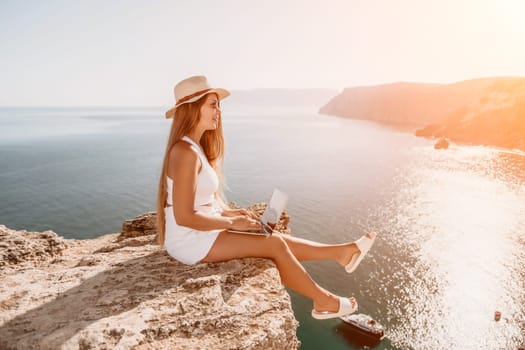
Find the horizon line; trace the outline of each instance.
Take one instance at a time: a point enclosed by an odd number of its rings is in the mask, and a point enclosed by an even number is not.
[[[228,89],[233,92],[247,92],[259,90],[299,91],[325,90],[342,92],[347,89],[366,87],[376,87],[388,85],[403,84],[439,85],[449,85],[469,81],[489,79],[525,79],[525,76],[511,75],[504,75],[500,76],[485,76],[453,81],[445,83],[441,82],[421,82],[401,80],[388,82],[369,84],[351,85],[340,88],[320,87],[299,88],[287,87],[283,88],[279,87],[272,88],[268,87],[238,88]],[[63,108],[135,108],[153,109],[159,108],[170,108],[171,105],[103,105],[55,105],[28,104],[26,105],[0,105],[1,109],[39,108],[54,108],[58,109]]]

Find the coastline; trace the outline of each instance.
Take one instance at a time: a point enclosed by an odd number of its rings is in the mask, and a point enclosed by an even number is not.
[[[385,128],[399,132],[407,133],[422,138],[435,141],[444,138],[458,145],[465,146],[474,146],[489,147],[498,151],[514,153],[518,155],[525,155],[525,134],[523,137],[523,146],[515,147],[511,147],[507,146],[503,143],[477,142],[464,137],[458,137],[452,134],[442,133],[435,133],[425,130],[432,130],[435,128],[444,128],[444,126],[434,126],[434,128],[430,128],[421,124],[411,123],[405,123],[393,121],[387,121],[372,119],[360,118],[356,118],[327,114],[323,113],[323,115],[346,119],[369,122],[373,123]]]
[[[156,244],[155,213],[147,213],[124,223],[122,232],[109,234],[93,239],[65,239],[51,231],[39,232],[15,231],[0,224],[0,263],[1,269],[0,306],[0,347],[8,349],[38,349],[119,348],[142,349],[171,348],[205,348],[296,349],[301,345],[296,335],[298,323],[294,316],[289,295],[280,282],[279,274],[273,262],[266,259],[240,259],[214,264],[184,265],[174,260]]]

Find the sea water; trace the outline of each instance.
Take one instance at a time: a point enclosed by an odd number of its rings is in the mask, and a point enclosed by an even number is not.
[[[523,345],[525,328],[525,156],[519,152],[453,144],[448,150],[434,150],[432,141],[415,137],[410,133],[371,122],[319,115],[315,106],[255,106],[224,103],[223,124],[227,145],[225,168],[228,199],[242,206],[268,200],[276,186],[290,195],[287,210],[291,217],[290,226],[294,235],[326,243],[337,243],[355,240],[367,230],[378,232],[378,238],[373,248],[356,271],[349,275],[333,261],[304,262],[305,267],[320,285],[340,295],[355,296],[359,304],[359,312],[369,314],[385,326],[386,337],[377,349],[483,349],[516,348]],[[52,230],[67,238],[92,238],[106,233],[119,232],[123,221],[155,208],[159,172],[170,125],[161,108],[2,108],[0,112],[0,223],[14,229],[37,231]],[[312,306],[309,300],[290,291],[295,315],[300,323],[298,334],[303,349],[337,349],[360,348],[340,320],[317,321],[309,316]],[[500,322],[493,320],[496,309],[502,313]]]

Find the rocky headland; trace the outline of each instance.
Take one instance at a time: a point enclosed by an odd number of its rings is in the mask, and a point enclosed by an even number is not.
[[[494,146],[503,148],[525,150],[525,78],[513,77],[502,77],[498,78],[482,78],[446,84],[395,83],[376,86],[347,88],[341,93],[333,98],[319,110],[321,114],[378,121],[404,127],[420,136],[435,138],[446,138],[452,141],[465,144]]]
[[[65,239],[51,231],[41,232],[16,231],[0,224],[0,349],[297,349],[300,344],[296,336],[297,322],[292,311],[290,297],[280,282],[278,271],[269,259],[242,259],[214,264],[183,265],[172,259],[156,243],[155,213],[147,213],[123,223],[122,232],[87,240]],[[287,232],[288,215],[284,214],[278,228]],[[265,205],[256,205],[253,209],[261,213]]]

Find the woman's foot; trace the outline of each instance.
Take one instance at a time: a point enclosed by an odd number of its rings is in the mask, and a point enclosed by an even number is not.
[[[314,310],[318,312],[337,312],[339,309],[340,304],[339,297],[335,295],[332,294],[327,300],[320,302],[318,302],[314,301]],[[357,300],[353,297],[348,298],[348,299],[352,305],[354,308],[357,304]]]
[[[344,267],[349,263],[354,255],[360,253],[360,251],[355,242],[350,242],[352,243],[347,243],[344,247],[340,256],[336,259],[339,264]],[[377,234],[370,232],[368,232],[364,235],[372,240],[376,235]]]
[[[343,267],[344,267],[350,262],[352,258],[355,254],[359,254],[360,252],[355,242],[351,242],[353,243],[347,243],[342,250],[340,256],[335,260]]]
[[[314,301],[314,308],[312,311],[312,317],[319,319],[328,319],[335,318],[351,314],[357,311],[358,306],[356,301],[354,297],[346,298],[338,297],[332,294],[327,299],[320,302]]]
[[[373,232],[367,232],[367,233],[354,242],[348,245],[348,249],[344,250],[341,260],[337,261],[343,266],[344,266],[347,273],[351,273],[357,268],[361,261],[365,256],[368,252],[374,243],[377,234]]]

